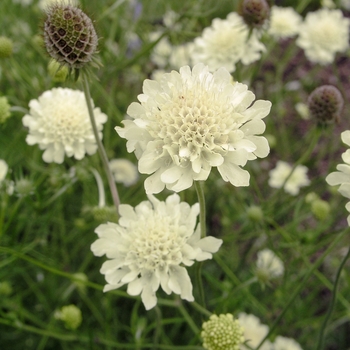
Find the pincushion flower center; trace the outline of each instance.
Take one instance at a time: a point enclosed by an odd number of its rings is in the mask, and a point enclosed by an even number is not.
[[[176,91],[164,104],[158,104],[158,109],[152,117],[149,126],[149,133],[156,139],[163,140],[165,148],[170,149],[172,153],[178,155],[180,159],[188,159],[192,161],[196,158],[200,156],[203,151],[214,151],[222,153],[227,150],[227,146],[230,132],[238,128],[241,125],[236,122],[234,118],[235,113],[227,97],[223,97],[213,91],[211,83],[207,83],[205,88],[196,83],[191,87],[184,87],[180,91]]]
[[[181,227],[176,225],[169,217],[162,217],[159,215],[154,215],[152,219],[150,218],[138,221],[132,229],[133,234],[130,238],[130,248],[126,259],[139,270],[154,270],[159,268],[161,269],[171,264],[178,265],[182,262],[182,255],[181,250],[185,243],[185,239],[184,234],[181,234]]]
[[[314,37],[318,37],[323,43],[328,45],[330,43],[334,42],[334,37],[335,39],[338,35],[339,29],[340,28],[335,25],[335,23],[330,21],[325,21],[327,22],[320,23],[320,25],[319,26],[315,26],[314,33]]]

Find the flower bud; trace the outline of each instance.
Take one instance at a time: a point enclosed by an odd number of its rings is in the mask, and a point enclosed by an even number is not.
[[[56,61],[52,59],[49,63],[48,66],[48,72],[50,76],[54,82],[65,82],[66,79],[69,72],[68,73],[68,69],[66,66],[62,66]]]
[[[13,50],[13,42],[9,38],[2,36],[0,36],[0,59],[3,58],[7,58],[12,56]]]
[[[77,307],[72,304],[67,306],[63,306],[59,311],[56,311],[54,317],[64,322],[65,328],[73,330],[77,329],[80,325],[82,321],[82,317],[81,310]]]
[[[203,323],[201,335],[203,339],[203,347],[208,350],[218,350],[239,349],[240,344],[242,344],[244,340],[244,331],[238,320],[234,318],[232,314],[222,314],[218,316],[216,315],[211,315],[208,321]]]
[[[69,68],[78,69],[82,67],[93,60],[93,54],[97,51],[98,38],[91,20],[83,11],[74,6],[57,3],[47,9],[47,18],[44,25],[44,38],[46,48],[51,57],[63,65],[67,65]]]
[[[0,97],[0,124],[6,123],[5,122],[11,115],[10,110],[10,106],[6,97],[2,96],[4,97]]]
[[[113,222],[118,222],[118,215],[114,206],[105,206],[101,207],[97,206],[93,207],[91,211],[93,216],[96,221],[103,222],[108,222],[106,221]]]
[[[319,220],[325,220],[329,215],[330,210],[330,206],[329,203],[323,200],[319,199],[317,199],[311,203],[311,210],[314,216]]]
[[[261,207],[255,205],[251,205],[247,210],[247,215],[250,220],[256,222],[260,222],[263,220],[264,216],[263,212],[261,208]]]
[[[269,17],[270,13],[270,9],[269,5],[266,0],[243,0],[241,4],[241,15],[248,26],[252,28],[261,28]]]
[[[334,121],[338,121],[340,117],[340,113],[342,109],[344,101],[342,96],[339,90],[335,87],[331,85],[324,85],[315,89],[310,95],[308,99],[308,105],[311,116],[316,119],[318,123],[323,124],[329,124]]]

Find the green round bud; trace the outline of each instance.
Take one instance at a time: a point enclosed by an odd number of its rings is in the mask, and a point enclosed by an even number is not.
[[[60,309],[60,310],[55,312],[55,318],[60,320],[64,322],[65,327],[68,329],[74,330],[78,328],[80,325],[82,321],[82,315],[81,310],[77,307],[75,305],[71,304],[72,305],[65,306]]]
[[[325,220],[329,215],[330,211],[330,207],[329,203],[323,200],[319,199],[317,199],[311,203],[311,210],[314,216],[319,220]]]
[[[241,345],[244,341],[244,331],[238,320],[234,318],[232,314],[222,314],[218,316],[212,314],[207,322],[203,323],[202,328],[201,336],[203,340],[203,347],[208,350],[239,350]]]
[[[263,220],[264,216],[263,212],[261,208],[261,207],[255,205],[251,205],[247,210],[247,215],[249,219],[256,222],[260,222]]]
[[[0,124],[6,123],[4,122],[11,116],[10,109],[10,103],[9,105],[8,100],[6,97],[2,96],[1,98],[0,96]]]
[[[312,192],[308,193],[305,197],[305,202],[311,204],[313,202],[317,200],[319,200],[319,196],[314,192]]]
[[[61,65],[56,61],[52,59],[49,63],[48,66],[48,72],[50,76],[54,82],[65,82],[69,72],[67,66],[63,66]]]
[[[97,51],[98,38],[91,19],[80,9],[74,6],[57,3],[47,9],[47,18],[44,25],[44,39],[46,48],[51,57],[63,65],[66,65],[70,68],[79,69],[93,60],[93,54]]]
[[[0,58],[7,58],[12,56],[13,52],[13,44],[12,40],[6,37],[2,36],[0,36]]]
[[[310,95],[308,99],[308,105],[311,116],[316,119],[318,123],[323,124],[329,124],[335,121],[338,121],[340,117],[340,113],[342,109],[344,102],[343,98],[339,90],[335,87],[331,85],[324,85],[315,89]]]
[[[11,284],[7,281],[3,281],[5,282],[0,282],[0,295],[5,296],[7,296],[11,295],[13,290],[12,289]]]
[[[114,206],[109,206],[99,207],[97,206],[92,208],[92,214],[95,220],[101,222],[118,222],[118,215]]]
[[[261,28],[269,17],[270,15],[270,7],[266,0],[243,0],[241,4],[241,8],[240,12],[244,20],[247,25],[253,28]]]

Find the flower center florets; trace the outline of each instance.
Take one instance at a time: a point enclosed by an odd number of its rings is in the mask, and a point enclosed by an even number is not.
[[[182,261],[182,254],[181,250],[186,242],[185,234],[186,232],[185,228],[177,225],[171,218],[158,215],[153,216],[146,219],[137,221],[134,226],[129,230],[134,233],[130,238],[130,248],[126,259],[139,270],[147,269],[148,270],[162,269],[170,265],[179,265]]]

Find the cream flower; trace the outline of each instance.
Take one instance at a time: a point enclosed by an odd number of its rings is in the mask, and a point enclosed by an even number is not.
[[[172,51],[172,46],[167,38],[168,37],[164,37],[159,40],[159,41],[154,47],[150,57],[152,62],[155,63],[158,67],[162,68],[166,67],[169,60],[170,55]],[[150,33],[150,41],[153,42],[157,41],[163,34],[161,31],[158,31]]]
[[[8,166],[6,162],[2,159],[0,159],[0,185],[1,183],[5,178],[7,174],[8,170]]]
[[[342,158],[345,164],[341,164],[337,165],[337,171],[330,174],[326,177],[326,181],[330,186],[340,185],[338,191],[345,197],[350,199],[350,148],[342,154]],[[341,137],[342,141],[347,145],[350,146],[350,130],[342,132]],[[350,201],[346,205],[347,212],[350,212]],[[349,227],[350,225],[350,214],[347,219]]]
[[[340,10],[332,10],[324,8],[317,11],[308,13],[303,23],[300,27],[299,34],[296,44],[304,50],[307,58],[312,62],[324,65],[332,63],[337,52],[343,52],[347,50],[349,46],[349,26],[350,20],[344,17]]]
[[[138,179],[139,175],[137,168],[132,162],[126,159],[112,159],[110,162],[110,167],[113,174],[116,182],[121,183],[122,183],[126,186],[130,186],[136,183]]]
[[[191,57],[194,63],[203,63],[209,66],[210,71],[214,71],[222,67],[226,68],[230,72],[234,72],[236,63],[241,61],[245,66],[259,59],[261,55],[261,52],[265,50],[265,46],[259,41],[259,33],[254,29],[250,34],[250,29],[245,23],[242,17],[233,11],[224,19],[215,18],[211,26],[204,29],[201,37],[196,38],[194,42],[194,46]]]
[[[45,92],[36,100],[31,100],[29,104],[30,110],[30,114],[25,115],[22,121],[24,126],[29,127],[29,133],[26,138],[26,142],[30,145],[38,144],[40,149],[45,151],[42,156],[44,161],[49,162],[62,163],[64,159],[65,154],[69,157],[73,156],[80,161],[85,155],[85,153],[91,155],[95,153],[97,148],[89,117],[86,101],[83,92],[66,88],[55,88]],[[107,116],[101,112],[99,108],[94,108],[94,114],[98,130],[102,131],[102,124],[106,122]],[[100,132],[100,136],[102,139],[102,133]]]
[[[238,316],[238,320],[244,330],[244,335],[245,343],[240,346],[240,350],[249,350],[248,345],[251,349],[255,349],[265,337],[268,334],[269,328],[267,325],[261,324],[259,318],[251,314],[241,313]],[[260,350],[271,350],[272,345],[270,341],[266,340],[260,348]],[[248,346],[244,345],[247,344]]]
[[[259,278],[265,282],[278,277],[282,276],[284,272],[284,265],[281,259],[272,251],[268,249],[264,249],[258,252],[256,265],[257,267],[256,273]]]
[[[134,120],[124,120],[125,128],[115,127],[118,134],[128,140],[127,147],[129,152],[134,151],[139,161],[139,172],[152,175],[145,180],[146,193],[158,193],[166,187],[177,192],[190,188],[194,180],[207,180],[212,167],[217,167],[224,180],[229,181],[235,186],[249,186],[249,173],[241,168],[247,161],[267,156],[269,149],[267,140],[261,136],[255,136],[264,132],[265,125],[262,119],[270,112],[271,102],[259,100],[252,105],[254,94],[248,90],[246,85],[238,83],[232,84],[230,74],[223,67],[212,75],[203,64],[198,64],[192,70],[187,66],[181,68],[179,73],[175,71],[164,75],[160,82],[145,80],[142,94],[137,97],[141,103],[131,103],[127,112]]]
[[[39,8],[44,11],[51,6],[55,4],[70,5],[77,6],[79,5],[79,1],[77,0],[40,0],[38,4]]]
[[[284,185],[284,190],[288,193],[292,195],[297,195],[299,192],[301,187],[306,186],[310,184],[310,180],[308,179],[307,174],[308,168],[302,165],[297,165],[293,172],[293,167],[287,163],[283,161],[278,161],[276,167],[270,171],[269,176],[269,180],[268,182],[271,187],[276,188],[280,188]],[[287,177],[289,179],[286,181]]]
[[[302,350],[301,346],[293,339],[280,336],[277,336],[274,343],[273,344],[273,350]]]
[[[99,237],[92,245],[91,249],[96,256],[106,255],[109,260],[102,265],[101,273],[105,275],[107,284],[104,288],[104,292],[116,289],[128,283],[127,292],[131,295],[140,295],[147,311],[157,304],[156,292],[160,286],[168,295],[172,292],[180,295],[182,299],[193,302],[192,284],[186,269],[183,265],[191,266],[195,260],[200,261],[212,258],[212,253],[217,252],[223,241],[212,237],[200,238],[199,224],[195,230],[199,208],[198,203],[191,207],[186,202],[180,202],[180,198],[176,193],[167,198],[165,202],[161,202],[152,195],[148,196],[149,200],[141,203],[133,209],[130,205],[120,205],[119,209],[120,215],[119,224],[111,223],[99,225],[95,231]]]
[[[298,35],[300,25],[302,21],[302,17],[291,7],[282,7],[274,6],[271,8],[270,21],[270,25],[268,31],[270,35],[277,39],[284,39],[292,37]]]

